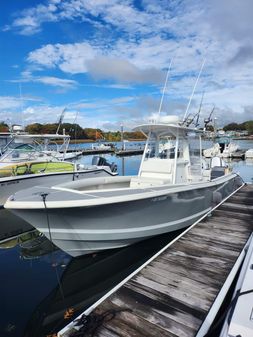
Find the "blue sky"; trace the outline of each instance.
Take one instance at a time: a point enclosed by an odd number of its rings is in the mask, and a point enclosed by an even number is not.
[[[166,114],[175,114],[183,116],[202,62],[206,60],[191,106],[190,111],[193,115],[198,108],[204,91],[202,118],[208,116],[214,105],[217,124],[221,126],[230,122],[242,122],[253,118],[253,27],[252,22],[253,4],[252,0],[244,0],[240,2],[236,0],[142,0],[32,0],[26,1],[13,0],[0,2],[0,41],[1,45],[0,62],[0,119],[9,123],[57,122],[61,111],[66,108],[64,122],[73,122],[77,115],[77,122],[83,127],[96,127],[106,130],[119,130],[122,123],[127,130],[143,121],[150,115],[158,110],[167,70],[172,59],[171,70],[162,111]]]

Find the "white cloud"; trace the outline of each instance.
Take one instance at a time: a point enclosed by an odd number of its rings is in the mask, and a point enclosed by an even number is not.
[[[0,121],[4,121],[9,123],[7,124],[16,124],[18,123],[23,124],[23,110],[26,104],[29,103],[29,104],[34,102],[39,101],[39,98],[26,97],[4,96],[0,96]]]
[[[87,72],[86,61],[94,58],[96,53],[94,49],[87,43],[76,43],[74,44],[65,44],[47,45],[40,48],[29,53],[27,60],[31,63],[34,63],[47,68],[54,68],[59,67],[62,71],[73,74],[78,73],[83,73]]]
[[[64,88],[68,89],[71,88],[75,87],[77,84],[77,82],[73,80],[63,79],[58,78],[54,77],[50,77],[49,76],[45,77],[35,78],[34,77],[33,82],[44,83],[42,84],[49,85]]]
[[[45,5],[40,4],[35,7],[30,8],[22,11],[17,18],[13,21],[11,26],[9,28],[17,30],[20,34],[25,35],[31,35],[37,33],[41,30],[41,24],[44,22],[54,22],[58,20],[56,12],[58,7],[52,1],[47,1],[49,2]]]
[[[93,30],[82,31],[79,37],[79,42],[47,44],[30,52],[27,58],[30,74],[24,74],[24,79],[30,77],[32,81],[65,88],[72,88],[78,85],[74,76],[80,74],[88,74],[97,81],[106,79],[112,87],[121,86],[150,83],[162,87],[165,75],[164,69],[168,67],[171,59],[173,59],[171,78],[168,84],[168,104],[165,111],[175,111],[182,113],[187,104],[204,55],[207,61],[192,104],[192,109],[197,108],[201,93],[205,89],[204,103],[210,106],[214,104],[226,115],[241,118],[253,105],[252,87],[253,45],[252,37],[253,31],[252,19],[253,5],[252,0],[245,0],[240,3],[236,0],[179,1],[153,0],[144,0],[136,6],[134,1],[128,0],[63,0],[50,0],[21,12],[11,25],[5,25],[5,30],[15,29],[22,34],[33,34],[41,30],[43,23],[65,21],[78,23],[81,29],[86,26],[81,23],[87,23]],[[143,113],[138,104],[141,100],[147,112],[156,108],[160,98],[160,91],[154,86],[154,98],[144,97],[130,106],[127,98],[114,112],[120,118],[124,117],[124,113],[132,118],[139,118]],[[72,75],[73,81],[47,75],[49,70],[55,70]],[[103,101],[98,108],[98,112],[106,108],[104,121],[108,121],[109,111]],[[93,102],[85,102],[87,109],[92,109]],[[34,71],[46,72],[39,76],[33,76]]]
[[[15,108],[17,108],[21,106],[21,99],[19,98],[8,96],[1,96],[0,99],[0,111],[3,110],[9,110]]]
[[[64,72],[73,74],[89,72],[95,79],[112,79],[118,82],[128,82],[145,83],[149,82],[154,83],[161,83],[162,75],[161,71],[152,67],[150,62],[149,68],[140,69],[126,59],[114,58],[103,56],[103,50],[99,50],[85,42],[71,45],[70,44],[64,45],[60,44],[52,45],[47,45],[30,53],[27,59],[30,63],[34,63],[44,67],[53,69],[57,67]]]
[[[78,82],[74,80],[64,79],[56,77],[50,76],[48,76],[34,77],[30,71],[26,71],[22,73],[22,78],[16,80],[12,80],[8,82],[19,83],[40,83],[42,84],[65,89],[67,90],[76,88],[78,86]]]
[[[29,106],[23,109],[22,113],[23,119],[24,120],[26,125],[29,124],[37,122],[40,123],[57,123],[58,120],[61,113],[64,108],[64,107],[60,106],[52,107],[53,106],[43,105],[32,105],[34,106]]]

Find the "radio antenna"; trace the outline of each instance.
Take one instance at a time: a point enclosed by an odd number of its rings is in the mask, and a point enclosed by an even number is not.
[[[162,106],[165,92],[167,85],[169,75],[171,68],[172,63],[172,59],[171,59],[168,70],[166,76],[165,83],[163,89],[162,95],[159,108],[158,115],[160,116]]]

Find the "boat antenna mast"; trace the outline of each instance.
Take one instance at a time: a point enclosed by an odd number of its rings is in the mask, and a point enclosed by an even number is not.
[[[23,116],[24,108],[24,103],[23,99],[22,90],[21,83],[19,83],[19,93],[20,99],[21,115],[21,122],[23,130],[24,130],[24,114]]]
[[[77,111],[74,119],[72,125],[72,127],[71,127],[69,132],[71,133],[74,132],[75,146],[75,150],[77,146],[77,141],[76,143],[77,137],[77,119],[79,112],[80,111]]]
[[[160,116],[163,102],[164,98],[165,92],[167,85],[168,80],[170,71],[171,70],[172,60],[174,59],[171,59],[168,70],[167,71],[165,82],[163,89],[162,95],[159,108],[158,112],[158,116]]]
[[[61,126],[63,121],[66,109],[65,107],[61,113],[58,123],[58,125],[56,133],[57,135],[59,132],[60,126]]]
[[[182,125],[186,124],[186,122],[189,117],[189,113],[188,113],[191,103],[193,97],[201,74],[205,63],[206,62],[206,58],[204,58],[204,59],[201,66],[200,70],[194,85],[193,90],[188,103],[185,113],[183,118]]]

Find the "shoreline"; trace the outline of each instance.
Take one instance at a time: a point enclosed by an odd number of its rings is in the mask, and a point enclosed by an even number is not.
[[[104,140],[101,142],[99,140],[85,139],[70,139],[70,144],[76,143],[110,143],[121,142],[121,140],[113,140],[115,141]],[[139,142],[146,141],[146,139],[130,139],[127,141],[132,142]]]

